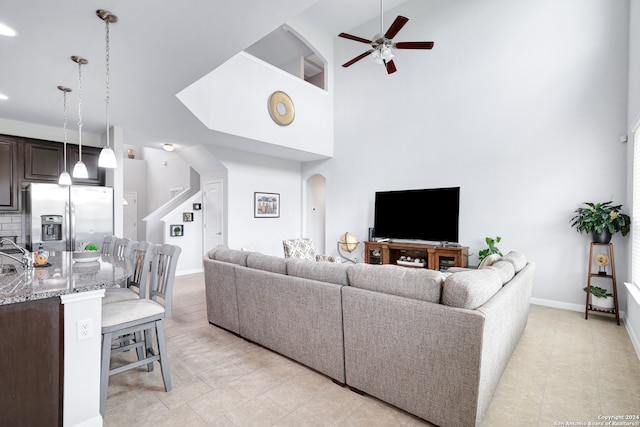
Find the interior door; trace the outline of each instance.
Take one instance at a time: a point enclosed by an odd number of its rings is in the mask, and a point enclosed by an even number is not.
[[[223,229],[223,219],[224,205],[222,181],[218,181],[204,182],[203,204],[204,214],[205,252],[224,242]]]
[[[137,192],[125,191],[124,190],[123,195],[124,200],[123,205],[123,236],[131,239],[135,241],[139,240],[137,236],[138,232],[137,223]]]

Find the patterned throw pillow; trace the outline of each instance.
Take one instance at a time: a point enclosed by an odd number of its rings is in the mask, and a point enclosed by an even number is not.
[[[316,256],[314,245],[310,239],[292,239],[290,240],[283,240],[284,254],[286,258],[299,258],[311,260],[315,260],[315,254]]]

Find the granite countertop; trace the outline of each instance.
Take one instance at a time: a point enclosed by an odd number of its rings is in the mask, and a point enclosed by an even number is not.
[[[18,273],[0,276],[0,305],[10,304],[41,299],[117,286],[123,282],[133,271],[130,261],[108,255],[95,254],[99,257],[97,261],[89,262],[73,262],[72,252],[64,251],[50,252],[47,267],[38,267],[25,271],[20,265],[9,258],[0,256],[0,264],[15,264]]]

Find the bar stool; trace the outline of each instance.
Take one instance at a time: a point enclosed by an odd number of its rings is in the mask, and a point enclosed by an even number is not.
[[[146,364],[148,371],[153,371],[153,362],[159,362],[166,392],[171,391],[171,382],[162,320],[171,316],[172,289],[175,277],[176,267],[181,248],[173,245],[164,244],[154,247],[152,258],[152,275],[149,288],[149,298],[142,298],[105,304],[102,308],[102,345],[101,368],[100,401],[100,412],[104,414],[107,396],[109,377],[118,373],[138,367]],[[126,365],[110,368],[111,355],[135,348],[139,359]],[[156,338],[157,350],[154,346],[153,334]],[[151,333],[155,328],[155,334]]]
[[[122,287],[106,288],[102,303],[105,304],[128,300],[133,300],[147,297],[147,284],[148,278],[147,276],[151,259],[153,253],[154,245],[146,241],[134,242],[130,257],[134,268],[133,274],[127,279],[126,287]]]
[[[132,249],[134,241],[128,238],[116,238],[112,251],[111,255],[122,258],[126,258],[130,256],[130,253]]]
[[[113,251],[114,243],[115,245],[116,236],[111,235],[109,236],[105,236],[103,239],[102,246],[100,252],[102,254],[107,255],[111,255]]]

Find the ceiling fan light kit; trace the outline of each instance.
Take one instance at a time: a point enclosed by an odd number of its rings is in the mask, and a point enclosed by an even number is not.
[[[348,67],[359,61],[367,56],[371,55],[371,58],[375,63],[384,65],[388,75],[394,73],[397,69],[394,63],[392,49],[432,49],[434,45],[433,41],[423,42],[400,42],[394,43],[393,39],[409,20],[408,18],[398,15],[384,35],[382,34],[383,28],[383,4],[381,0],[380,20],[381,34],[377,34],[370,40],[343,32],[338,35],[339,37],[371,45],[370,49],[347,62],[342,65],[342,67]]]

